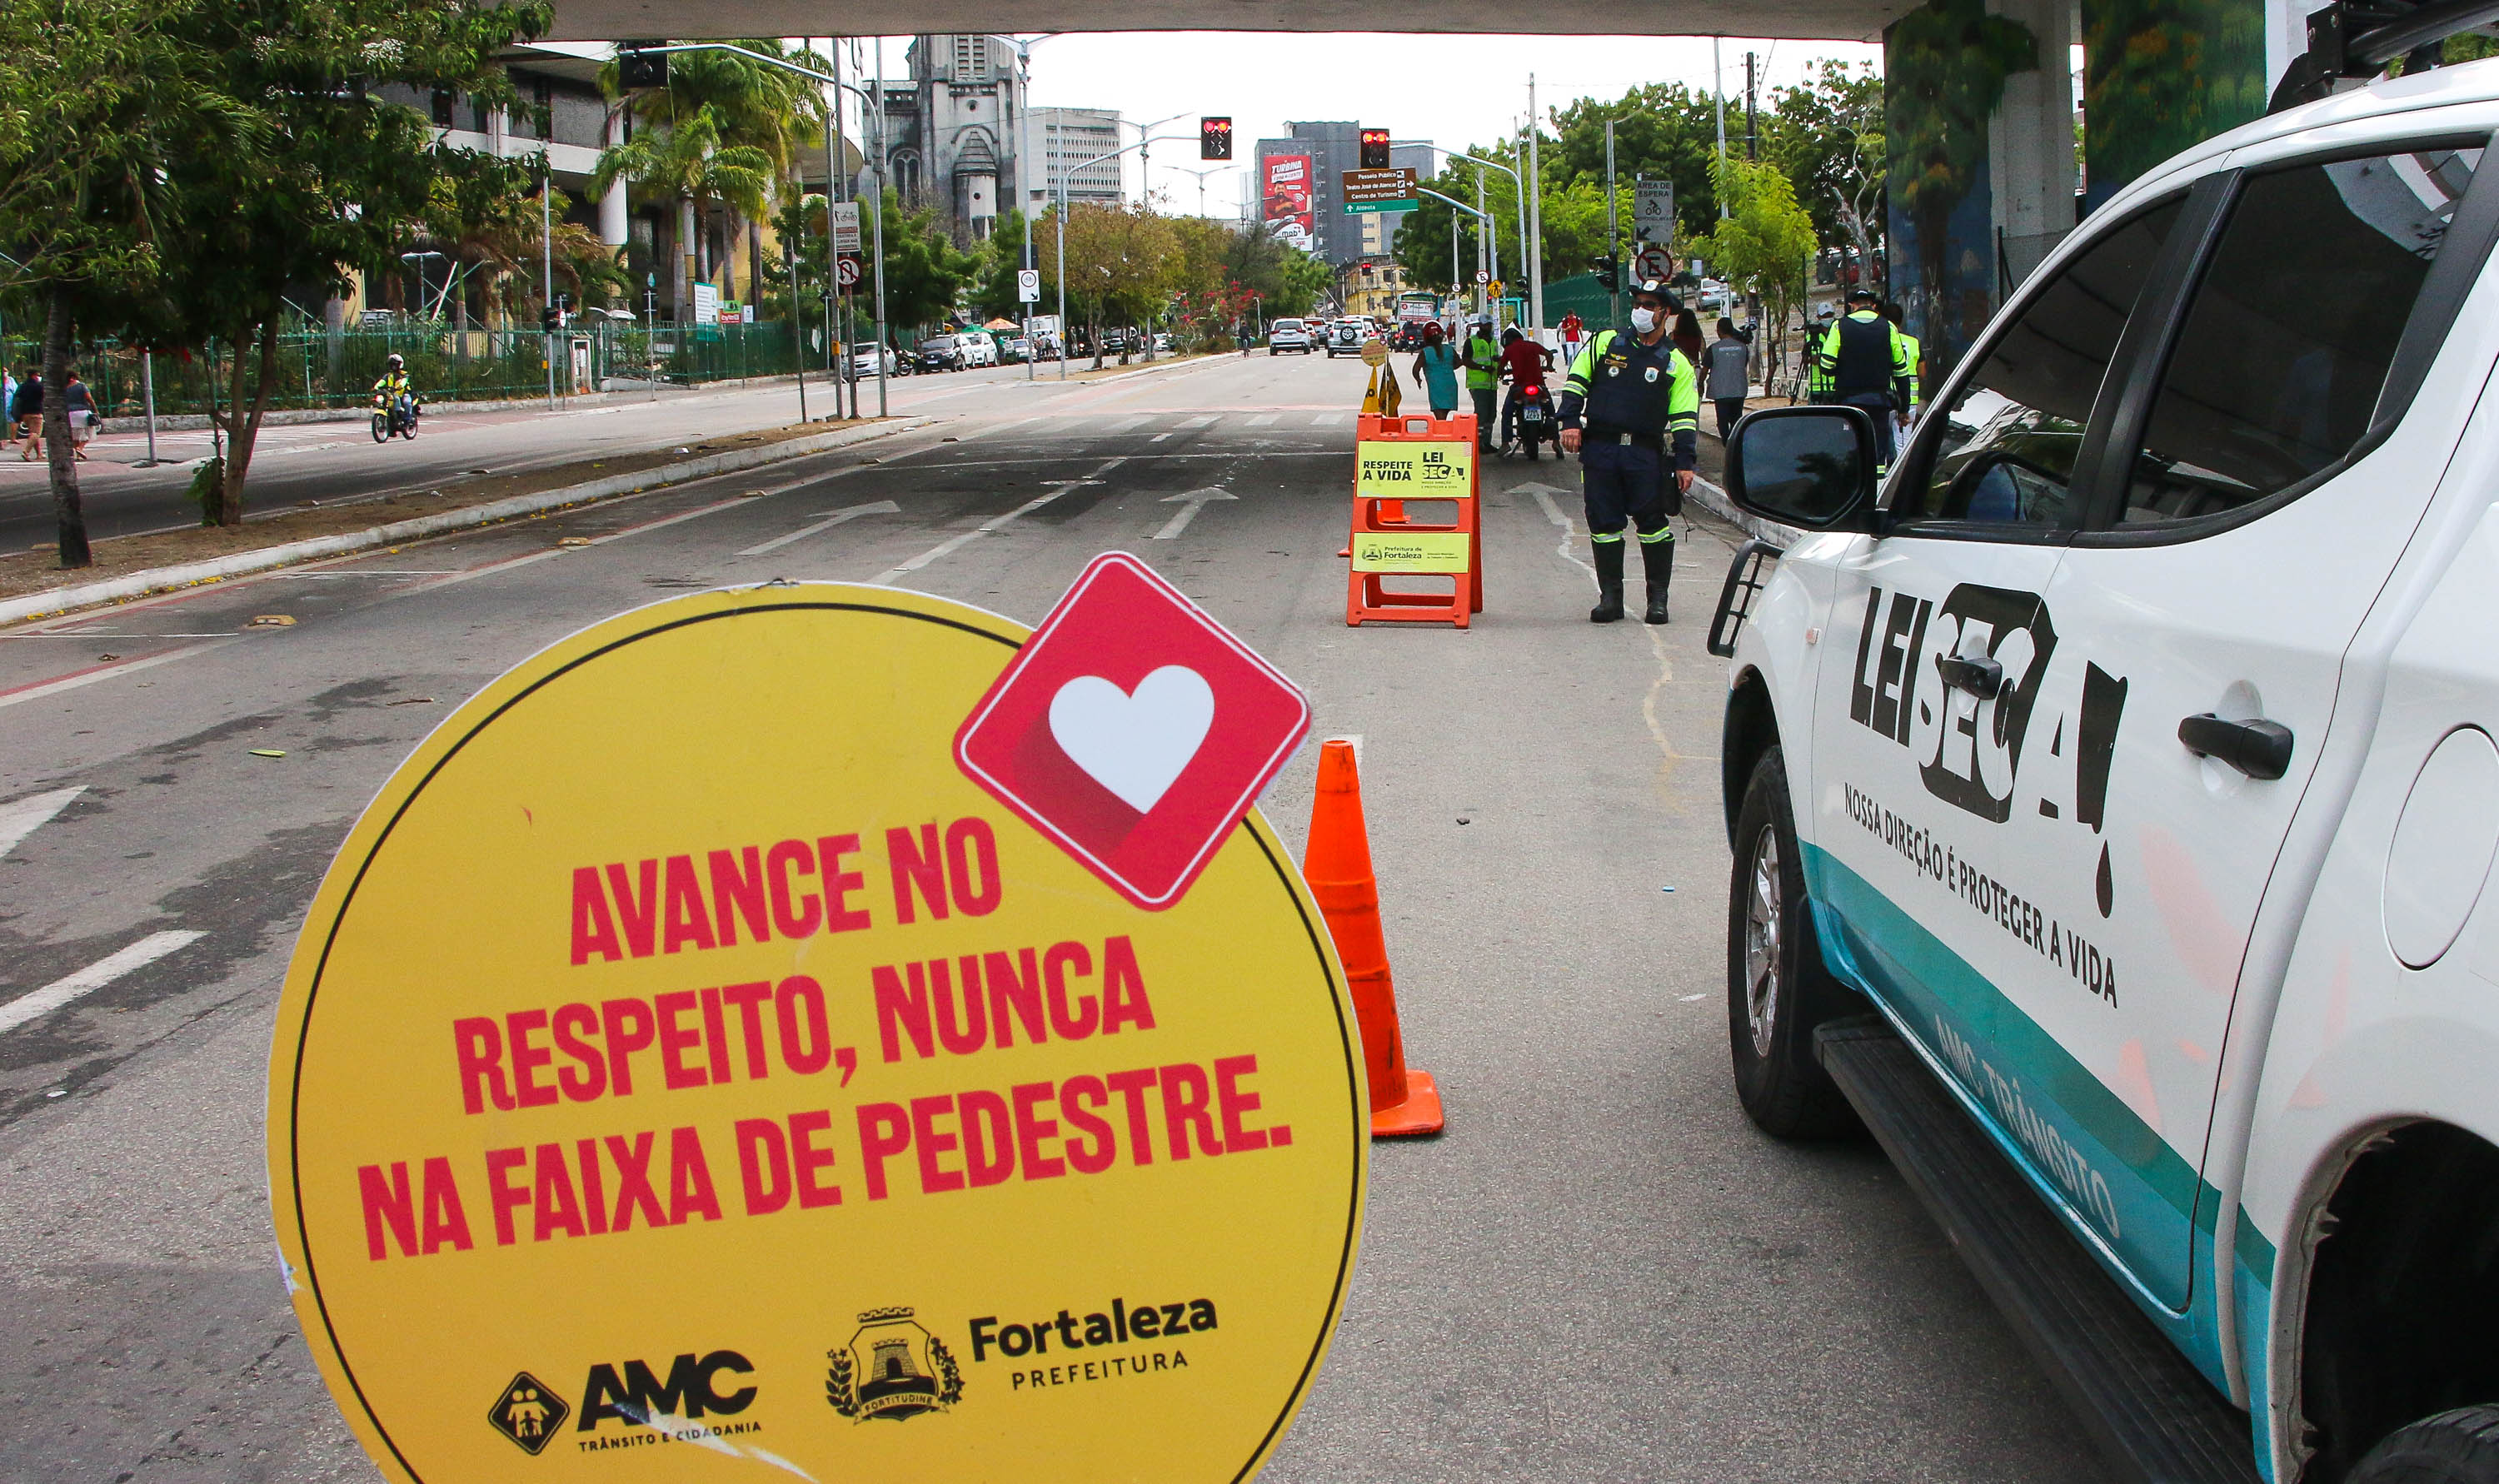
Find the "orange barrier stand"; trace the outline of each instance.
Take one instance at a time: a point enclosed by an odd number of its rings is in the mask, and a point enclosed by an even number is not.
[[[1482,607],[1482,569],[1475,420],[1471,414],[1443,419],[1420,415],[1359,417],[1350,539],[1347,623],[1355,627],[1365,621],[1445,622],[1463,629]],[[1384,577],[1447,577],[1452,584],[1449,593],[1389,591]],[[1455,516],[1445,523],[1417,522],[1405,504],[1413,500],[1452,500]]]
[[[1441,1096],[1431,1074],[1406,1066],[1390,969],[1379,917],[1377,882],[1370,855],[1352,743],[1342,738],[1322,742],[1303,870],[1343,964],[1364,1048],[1373,1138],[1427,1135],[1441,1133],[1444,1120]]]

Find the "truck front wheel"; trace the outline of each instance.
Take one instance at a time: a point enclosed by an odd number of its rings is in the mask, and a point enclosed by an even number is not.
[[[2451,1410],[2410,1424],[2378,1442],[2347,1477],[2346,1484],[2499,1484],[2499,1405],[2483,1404]]]
[[[1746,1113],[1765,1131],[1780,1139],[1828,1138],[1855,1129],[1855,1114],[1813,1054],[1814,1029],[1845,1007],[1846,993],[1830,976],[1821,959],[1810,919],[1781,748],[1772,747],[1760,759],[1749,780],[1735,832],[1736,850],[1730,892],[1728,953],[1730,1037],[1736,1091]]]

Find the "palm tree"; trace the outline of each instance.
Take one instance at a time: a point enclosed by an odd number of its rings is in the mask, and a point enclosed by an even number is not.
[[[673,197],[678,207],[678,251],[672,271],[673,295],[681,310],[691,303],[693,281],[705,274],[696,259],[700,241],[697,214],[705,203],[717,203],[754,215],[764,211],[774,182],[773,164],[767,152],[754,145],[725,143],[719,116],[706,104],[663,130],[644,131],[603,151],[592,177],[591,192],[600,195],[621,177],[644,191]]]

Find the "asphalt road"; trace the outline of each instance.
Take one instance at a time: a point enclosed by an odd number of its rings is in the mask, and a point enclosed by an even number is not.
[[[538,405],[474,411],[450,403],[427,410],[418,438],[374,445],[365,421],[278,424],[264,428],[256,446],[246,498],[248,511],[266,514],[299,503],[427,489],[472,472],[513,473],[607,454],[636,451],[799,421],[799,391],[795,381],[574,398],[554,411]],[[158,467],[142,468],[148,443],[138,419],[116,418],[92,444],[81,471],[81,500],[92,538],[197,524],[198,512],[186,497],[196,468],[211,451],[207,430],[158,433]],[[1030,385],[1022,365],[888,380],[887,405],[894,415],[969,410],[1057,394],[1056,364],[1040,365]],[[50,544],[58,529],[45,466],[0,450],[0,551]],[[830,382],[809,380],[806,411],[820,419],[832,409]],[[872,414],[879,403],[874,381],[863,383],[862,406]]]
[[[314,1376],[273,1261],[260,1124],[274,1002],[295,929],[328,857],[384,775],[451,706],[520,657],[591,621],[676,591],[782,576],[895,581],[1035,621],[1094,553],[1138,551],[1311,693],[1319,735],[1365,737],[1365,792],[1410,1053],[1445,1090],[1449,1132],[1438,1141],[1376,1145],[1366,1242],[1348,1312],[1314,1395],[1266,1477],[1295,1484],[1375,1481],[2090,1480],[2090,1448],[1895,1173],[1869,1145],[1781,1147],[1746,1124],[1728,1085],[1723,959],[1727,855],[1714,760],[1724,679],[1701,642],[1731,543],[1724,529],[1684,524],[1674,625],[1595,628],[1573,481],[1553,464],[1498,466],[1486,478],[1487,609],[1472,630],[1344,626],[1342,545],[1359,365],[1257,357],[1093,388],[1000,394],[933,429],[763,471],[0,634],[0,1474],[23,1480],[362,1480],[373,1477]],[[1287,763],[1263,807],[1296,850],[1307,820],[1314,745]],[[157,955],[60,1009],[27,1016],[23,997],[98,965]]]

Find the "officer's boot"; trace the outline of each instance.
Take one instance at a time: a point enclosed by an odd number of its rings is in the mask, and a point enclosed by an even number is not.
[[[1589,613],[1590,622],[1602,624],[1619,621],[1624,617],[1624,544],[1620,536],[1609,539],[1594,539],[1592,547],[1601,601]]]
[[[1669,622],[1668,596],[1673,563],[1674,541],[1670,532],[1663,538],[1652,542],[1644,538],[1641,544],[1647,597],[1644,622],[1650,625],[1664,625]]]

